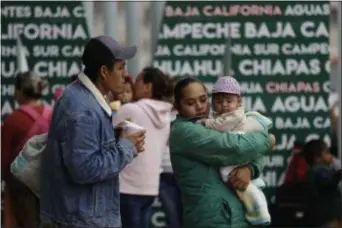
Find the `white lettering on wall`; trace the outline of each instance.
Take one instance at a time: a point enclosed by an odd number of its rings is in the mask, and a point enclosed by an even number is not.
[[[243,76],[256,76],[261,75],[268,76],[285,75],[289,76],[304,75],[318,75],[321,73],[321,69],[320,60],[315,58],[309,60],[299,59],[289,59],[291,58],[283,60],[277,59],[278,60],[270,59],[246,59],[239,62],[238,68],[240,72]]]
[[[66,23],[60,24],[53,24],[43,23],[39,24],[31,23],[13,23],[9,24],[2,30],[1,37],[2,40],[7,40],[16,39],[18,35],[23,34],[21,35],[30,40],[44,39],[49,40],[54,40],[63,39],[68,40],[83,39],[87,39],[88,37],[86,30],[82,24],[70,24]]]
[[[159,39],[182,39],[190,37],[193,39],[201,39],[205,38],[209,39],[222,38],[229,38],[227,37],[236,38],[241,38],[240,29],[241,24],[237,22],[227,23],[202,23],[196,22],[194,23],[180,23],[176,24],[172,29],[167,24],[163,24],[159,35]]]
[[[38,61],[33,67],[33,71],[37,73],[37,75],[41,76],[42,77],[68,77],[71,75],[79,73],[82,69],[80,64],[76,62],[62,61]]]
[[[259,24],[257,24],[253,22],[246,22],[244,25],[244,36],[246,39],[267,38],[292,38],[296,37],[295,31],[293,29],[291,23],[287,22],[275,22],[276,24],[275,28],[269,28],[267,23],[263,22]]]
[[[191,61],[185,60],[178,60],[174,61],[170,60],[157,60],[153,62],[154,66],[159,68],[166,72],[167,72],[171,75],[183,75],[200,76],[198,75],[207,76],[218,76],[221,74],[223,66],[222,67],[222,62],[219,60],[195,60]]]
[[[304,112],[308,113],[317,112],[321,111],[326,112],[329,110],[329,105],[328,105],[326,97],[320,96],[315,96],[309,95],[311,96],[300,95],[302,96],[293,96],[283,97],[277,96],[273,105],[271,109],[273,113],[277,112],[281,112],[283,113],[288,112],[293,113],[300,112]]]

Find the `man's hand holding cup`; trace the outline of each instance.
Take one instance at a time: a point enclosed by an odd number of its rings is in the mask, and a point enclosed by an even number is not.
[[[118,128],[121,128],[121,132],[120,136],[121,138],[125,138],[129,140],[134,144],[137,151],[139,153],[144,151],[145,140],[146,134],[146,130],[142,127],[132,122],[124,120],[126,121],[124,121],[118,125]]]

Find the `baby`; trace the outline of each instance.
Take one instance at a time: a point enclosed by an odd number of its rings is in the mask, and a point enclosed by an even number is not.
[[[221,131],[239,131],[240,133],[256,131],[264,131],[269,129],[272,125],[272,121],[266,117],[257,112],[249,112],[245,113],[240,94],[240,88],[239,84],[235,78],[228,76],[218,78],[213,88],[212,95],[212,104],[215,114],[215,118],[202,120],[198,121],[207,127]],[[245,207],[246,211],[246,219],[253,225],[265,225],[269,224],[271,219],[268,210],[266,198],[260,188],[262,188],[266,185],[262,179],[258,178],[250,183],[245,191],[237,191],[237,192]],[[224,167],[220,168],[222,179],[226,182],[228,178],[228,174],[236,167]]]

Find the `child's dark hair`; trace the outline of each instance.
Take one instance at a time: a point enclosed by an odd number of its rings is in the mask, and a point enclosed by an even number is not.
[[[43,90],[48,86],[48,82],[47,81],[42,79],[34,73],[32,72],[23,72],[25,73],[20,73],[16,75],[15,82],[15,89],[18,90],[22,91],[22,93],[26,98],[31,99],[39,99],[43,97]]]
[[[180,102],[183,97],[183,89],[189,85],[190,84],[194,83],[198,83],[202,85],[206,92],[207,92],[207,90],[203,83],[203,82],[198,79],[194,77],[186,76],[188,77],[184,77],[177,81],[177,82],[174,88],[174,97],[175,105],[178,106],[180,105]]]
[[[169,76],[156,67],[145,67],[142,71],[141,73],[144,83],[151,83],[152,85],[152,98],[158,100],[163,100],[173,95],[173,89],[172,82]]]
[[[310,142],[305,143],[302,150],[302,154],[304,158],[309,165],[311,165],[314,163],[315,159],[316,158],[322,156],[324,150],[328,149],[328,147],[326,143],[325,143],[323,139],[315,139],[313,140],[308,141]]]

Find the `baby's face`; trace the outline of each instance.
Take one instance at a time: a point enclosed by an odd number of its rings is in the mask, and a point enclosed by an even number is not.
[[[213,95],[212,100],[213,110],[219,115],[234,111],[241,105],[241,97],[235,94],[218,93]]]

